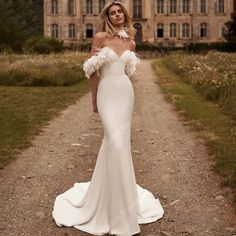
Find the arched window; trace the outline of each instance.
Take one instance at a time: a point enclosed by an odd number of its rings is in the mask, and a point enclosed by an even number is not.
[[[142,0],[133,0],[133,17],[136,18],[142,18]]]
[[[86,37],[89,38],[93,38],[93,25],[91,24],[87,24],[86,27]]]
[[[134,27],[137,31],[135,37],[135,41],[137,42],[141,42],[142,40],[142,34],[143,36],[142,31],[142,24],[138,22],[137,22],[133,25]]]
[[[86,13],[89,14],[93,14],[93,1],[91,0],[86,0]]]
[[[170,13],[176,13],[177,11],[177,1],[175,0],[170,0]]]
[[[190,25],[188,23],[184,23],[182,26],[182,37],[187,38],[190,36]]]
[[[164,13],[164,0],[157,0],[157,13],[160,14]]]
[[[70,25],[69,23],[69,38],[76,38],[76,31],[75,24],[71,23]]]
[[[176,37],[177,31],[177,27],[176,23],[171,23],[170,26],[170,37]]]
[[[164,24],[160,23],[157,25],[157,37],[159,38],[163,38],[164,36]]]
[[[201,23],[200,28],[200,36],[201,38],[206,37],[207,37],[208,33],[208,28],[207,23]]]
[[[182,11],[184,13],[189,13],[190,11],[190,0],[183,0]]]
[[[60,37],[59,36],[59,29],[58,24],[52,24],[51,27],[51,37],[56,38]]]
[[[68,14],[71,15],[75,15],[75,0],[68,0]]]
[[[58,0],[51,0],[51,13],[54,14],[58,14]]]
[[[206,0],[200,0],[200,13],[205,14],[207,9],[206,8]]]
[[[99,0],[99,12],[101,12],[105,5],[105,0]]]

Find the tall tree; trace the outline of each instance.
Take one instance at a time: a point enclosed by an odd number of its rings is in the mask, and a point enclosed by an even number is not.
[[[232,42],[236,42],[236,0],[234,0],[234,11],[231,15],[231,20],[225,23],[226,28],[225,37],[227,41]]]
[[[43,31],[43,1],[41,0],[0,0],[0,45],[6,45],[17,51],[21,50],[22,46],[27,38],[36,35],[42,35]]]

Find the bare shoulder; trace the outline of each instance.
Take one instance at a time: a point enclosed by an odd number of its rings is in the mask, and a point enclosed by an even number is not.
[[[131,38],[130,45],[130,50],[135,51],[136,46],[136,42],[132,39]]]
[[[98,34],[97,32],[93,38],[92,48],[91,53],[93,55],[97,52],[99,48],[102,48],[107,37],[106,34],[106,32],[98,32]]]
[[[97,32],[94,37],[93,40],[93,41],[100,42],[104,42],[106,38],[106,32]]]

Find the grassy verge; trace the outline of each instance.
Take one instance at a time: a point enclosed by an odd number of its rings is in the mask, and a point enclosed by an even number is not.
[[[89,91],[89,81],[85,79],[74,85],[70,86],[40,87],[7,86],[0,86],[0,160],[0,168],[2,168],[12,161],[20,150],[29,146],[33,137],[39,133],[41,128],[50,120],[55,117],[58,113],[69,105],[75,102],[80,96]]]
[[[236,53],[223,53],[212,51],[207,52],[209,53],[203,54],[197,54],[175,53],[170,54],[169,56],[163,59],[163,63],[166,67],[180,76],[182,80],[187,83],[192,85],[192,87],[204,97],[208,100],[213,101],[218,103],[222,109],[224,113],[231,116],[236,120],[236,57]]]
[[[153,63],[153,67],[154,67],[158,76],[157,81],[160,85],[165,93],[167,98],[175,104],[176,108],[197,132],[198,135],[205,140],[212,154],[215,156],[216,160],[215,170],[219,172],[223,177],[223,183],[228,186],[233,187],[236,191],[236,131],[235,120],[230,116],[223,113],[220,106],[215,102],[206,100],[200,93],[198,93],[190,83],[186,83],[183,79],[174,72],[167,68],[166,63],[167,59],[159,59]]]
[[[82,52],[68,52],[70,53],[55,54],[43,55],[19,54],[21,55],[13,54],[0,54],[0,85],[6,85],[29,86],[67,86],[75,84],[79,82],[83,78],[84,74],[82,68],[82,64],[87,55]]]

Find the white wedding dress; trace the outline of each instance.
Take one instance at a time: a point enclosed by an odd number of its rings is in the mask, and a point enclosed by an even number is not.
[[[99,235],[112,234],[122,236],[130,236],[140,232],[139,224],[143,224],[153,222],[163,217],[164,211],[158,199],[154,197],[152,193],[146,189],[136,184],[135,174],[132,161],[130,137],[131,119],[134,102],[134,91],[129,77],[135,73],[137,64],[140,60],[133,51],[127,50],[120,56],[108,47],[103,47],[99,52],[91,57],[84,63],[83,68],[88,79],[96,70],[99,74],[100,78],[97,94],[97,106],[104,130],[104,135],[100,149],[98,154],[95,168],[90,182],[85,182],[75,183],[74,186],[56,197],[52,213],[53,218],[58,226],[74,227],[82,231],[95,235]]]

